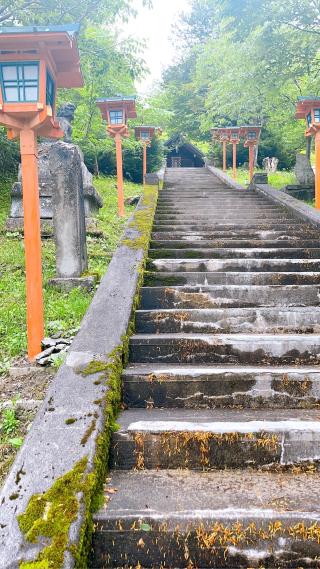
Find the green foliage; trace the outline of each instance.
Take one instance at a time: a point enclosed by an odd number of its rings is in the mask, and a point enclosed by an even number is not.
[[[0,285],[0,373],[6,373],[13,358],[26,351],[25,277],[25,272],[23,239],[21,235],[6,233],[4,225],[9,212],[9,200],[11,181],[5,180],[0,183],[0,270],[1,274]],[[55,275],[55,248],[52,240],[44,240],[42,244],[42,258],[43,262],[46,333],[50,334],[59,331],[65,334],[75,332],[85,313],[91,301],[92,294],[78,288],[66,293],[62,293],[47,285],[47,281]],[[104,205],[99,214],[98,223],[103,234],[101,238],[88,236],[87,241],[89,264],[89,273],[94,274],[100,279],[104,274],[121,236],[124,224],[135,208],[126,205],[126,214],[124,218],[119,218],[117,214],[117,190],[115,178],[107,178],[101,177],[94,182],[104,201]],[[130,197],[139,194],[142,187],[126,181],[125,186],[125,196]],[[55,365],[62,363],[59,357]]]
[[[209,129],[214,126],[238,124],[259,121],[263,126],[263,135],[259,149],[259,160],[274,155],[280,159],[280,168],[291,168],[295,159],[295,153],[305,148],[304,123],[295,120],[295,104],[298,96],[310,94],[319,95],[320,89],[318,80],[320,37],[319,29],[320,13],[319,4],[315,2],[288,0],[236,0],[191,0],[191,12],[181,18],[177,34],[178,39],[185,47],[178,64],[174,65],[165,73],[163,87],[173,113],[170,128],[176,123],[176,130],[188,133],[195,140],[208,140]],[[240,150],[239,159],[243,162],[248,160]]]
[[[54,24],[61,24],[69,22],[84,22],[107,23],[112,21],[118,16],[127,19],[129,15],[134,13],[130,0],[97,0],[47,0],[44,2],[35,2],[31,0],[13,0],[9,3],[4,3],[0,8],[0,25],[14,25],[19,24],[30,25],[31,23],[41,25]]]
[[[0,425],[0,430],[6,435],[12,435],[17,429],[19,425],[19,421],[16,415],[15,405],[13,403],[11,407],[9,407],[5,408],[2,413],[2,421]]]

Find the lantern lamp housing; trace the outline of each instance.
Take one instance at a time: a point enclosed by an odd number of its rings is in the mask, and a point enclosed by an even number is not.
[[[138,140],[147,142],[151,140],[154,136],[158,134],[161,135],[162,132],[160,127],[155,126],[151,125],[139,125],[141,126],[136,126],[134,127],[135,135],[136,139]]]
[[[79,25],[68,25],[56,26],[0,27],[0,123],[10,126],[9,116],[21,117],[24,119],[38,114],[48,107],[47,113],[53,118],[55,110],[56,91],[58,87],[83,87],[83,79],[81,74],[76,36],[79,30]],[[16,121],[12,126],[17,126]]]
[[[103,118],[112,129],[118,130],[122,129],[127,125],[128,119],[132,118],[136,118],[135,100],[135,96],[126,97],[122,96],[103,98],[97,100],[97,104],[100,109]]]
[[[296,119],[305,119],[307,128],[305,134],[307,136],[312,136],[320,127],[320,97],[309,96],[311,97],[300,97],[296,105]]]

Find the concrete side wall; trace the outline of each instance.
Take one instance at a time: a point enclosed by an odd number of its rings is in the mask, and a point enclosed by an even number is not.
[[[273,202],[285,207],[293,213],[297,217],[314,225],[318,227],[320,226],[320,212],[307,204],[267,184],[258,184],[254,187],[256,191],[263,194]]]
[[[84,479],[89,481],[88,474],[95,475],[97,467],[97,453],[105,436],[107,420],[106,403],[109,390],[107,362],[115,361],[115,349],[120,363],[130,322],[150,235],[157,198],[157,188],[146,188],[133,216],[129,221],[122,242],[116,251],[89,309],[83,320],[80,330],[71,347],[66,362],[55,376],[45,400],[18,455],[0,494],[0,569],[17,569],[22,561],[33,562],[50,542],[40,539],[40,543],[27,542],[20,531],[17,516],[24,513],[33,496],[50,490],[58,479],[68,473],[72,473],[81,460],[86,459]],[[78,554],[80,538],[88,521],[88,516],[93,490],[86,495],[76,493],[75,497],[79,502],[79,512],[70,526],[68,547],[71,543]],[[64,553],[63,568],[73,568],[76,560],[67,549]],[[50,512],[50,503],[46,515]]]

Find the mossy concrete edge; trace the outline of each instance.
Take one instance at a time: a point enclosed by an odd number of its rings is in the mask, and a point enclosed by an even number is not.
[[[99,491],[106,466],[110,434],[115,424],[115,417],[120,401],[120,387],[122,367],[127,355],[129,337],[133,330],[133,315],[139,300],[139,295],[157,200],[158,187],[146,187],[136,209],[126,226],[123,238],[113,257],[72,344],[65,364],[60,368],[51,385],[22,448],[19,452],[0,494],[0,569],[70,568],[87,566],[84,560],[90,543],[90,533],[92,529],[92,512],[99,504]],[[75,500],[70,501],[75,508],[67,528],[67,542],[64,543],[66,524],[60,531],[55,524],[49,523],[57,505],[49,502],[43,507],[43,496],[53,497],[62,481],[71,481],[71,486],[76,489]],[[53,537],[58,548],[62,542],[63,558],[54,555]],[[79,476],[79,465],[85,465],[85,469],[81,469],[80,481],[75,484],[73,474]]]

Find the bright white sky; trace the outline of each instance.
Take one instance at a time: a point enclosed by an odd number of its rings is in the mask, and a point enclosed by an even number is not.
[[[133,0],[132,5],[138,12],[137,18],[130,20],[124,27],[123,33],[127,36],[136,37],[140,39],[145,39],[147,43],[147,47],[144,54],[144,58],[151,73],[141,83],[137,84],[138,94],[145,95],[151,90],[153,84],[161,78],[162,70],[175,60],[175,50],[170,40],[172,32],[172,28],[180,12],[187,12],[189,8],[189,4],[188,0],[153,0],[153,9],[142,8],[142,0]]]

